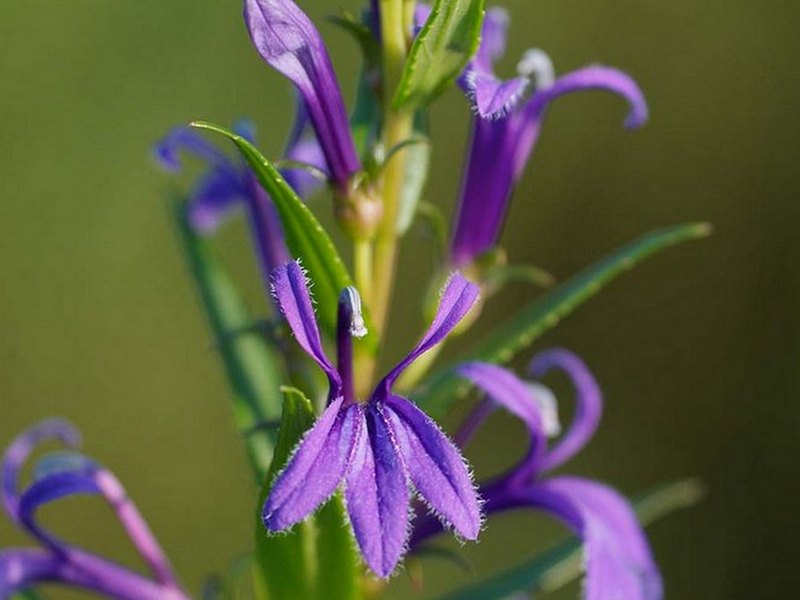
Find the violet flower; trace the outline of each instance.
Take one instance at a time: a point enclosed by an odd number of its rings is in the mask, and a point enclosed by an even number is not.
[[[331,182],[341,191],[347,191],[353,175],[361,170],[361,164],[353,141],[345,106],[336,76],[326,47],[316,27],[304,12],[292,0],[245,0],[244,17],[252,40],[258,52],[266,62],[293,82],[303,99],[329,169]]]
[[[463,266],[495,246],[499,237],[512,193],[535,146],[546,110],[551,102],[560,96],[585,90],[604,90],[620,95],[630,104],[630,112],[624,125],[630,129],[640,127],[647,119],[648,111],[642,92],[634,81],[622,71],[602,66],[588,66],[555,79],[549,58],[540,50],[529,50],[520,62],[518,77],[503,82],[493,73],[493,65],[505,53],[508,18],[505,10],[495,8],[488,10],[484,21],[481,46],[459,81],[470,98],[476,112],[471,141],[451,246],[450,262],[454,266]],[[525,90],[535,82],[535,91],[525,100]]]
[[[272,292],[299,344],[327,375],[330,385],[327,408],[298,445],[287,465],[277,477],[263,508],[263,522],[270,532],[285,530],[308,516],[343,484],[346,506],[357,542],[368,567],[380,577],[389,577],[405,551],[409,532],[410,490],[411,484],[443,525],[451,527],[463,538],[475,540],[481,527],[480,504],[467,467],[459,451],[434,422],[409,400],[393,394],[391,385],[410,364],[445,338],[469,311],[478,298],[478,288],[459,274],[453,275],[443,291],[438,311],[428,331],[413,350],[382,379],[368,399],[361,401],[355,397],[352,364],[352,336],[364,335],[358,293],[352,287],[343,291],[339,306],[339,324],[337,338],[338,364],[335,368],[323,350],[305,275],[297,262],[292,262],[274,271]]]
[[[41,461],[35,471],[34,481],[24,490],[19,489],[20,472],[38,444],[55,439],[71,449],[80,445],[80,435],[70,424],[59,420],[47,420],[21,434],[7,449],[2,461],[2,494],[4,509],[14,523],[33,537],[40,545],[41,549],[0,549],[0,600],[6,600],[13,594],[43,583],[59,583],[123,600],[188,600],[188,596],[181,589],[164,554],[144,520],[114,475],[89,459],[77,454],[54,455]],[[37,510],[46,503],[77,494],[101,495],[107,501],[150,571],[152,579],[101,557],[68,544],[42,527],[36,519]]]
[[[516,466],[497,478],[481,484],[479,490],[485,502],[484,509],[489,514],[519,508],[532,508],[549,513],[573,530],[584,544],[586,578],[585,597],[589,600],[623,599],[628,600],[658,600],[663,597],[662,580],[645,536],[629,503],[611,488],[591,480],[572,476],[546,476],[580,451],[595,433],[602,411],[602,395],[597,383],[585,364],[575,355],[565,350],[555,349],[538,354],[530,364],[530,374],[537,379],[555,368],[564,371],[570,378],[576,391],[576,410],[573,422],[552,448],[547,448],[547,438],[560,434],[554,395],[549,389],[537,383],[524,382],[503,368],[485,363],[467,363],[458,367],[458,373],[487,394],[487,398],[476,406],[455,438],[462,447],[497,406],[503,407],[524,422],[530,434],[530,443],[527,453]],[[440,526],[430,519],[422,519],[415,526],[412,548],[438,532]]]
[[[198,234],[211,235],[240,205],[245,207],[257,249],[258,258],[266,281],[271,270],[291,259],[284,241],[283,229],[274,204],[243,159],[229,157],[196,131],[188,127],[177,127],[155,144],[154,153],[159,164],[168,171],[179,171],[182,167],[181,152],[186,152],[204,161],[209,167],[190,193],[186,209],[190,225]],[[291,161],[302,163],[326,175],[327,167],[321,149],[313,137],[306,134],[308,115],[303,103],[299,100],[294,125],[285,148],[284,156]],[[301,167],[288,167],[280,170],[283,177],[301,198],[307,198],[321,186],[320,179]],[[248,121],[240,121],[232,127],[236,133],[254,143],[254,126]]]

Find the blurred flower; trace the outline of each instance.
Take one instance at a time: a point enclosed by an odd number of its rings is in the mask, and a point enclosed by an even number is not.
[[[124,600],[188,600],[188,596],[182,591],[164,554],[146,523],[114,475],[84,456],[72,453],[60,453],[44,457],[35,468],[33,482],[21,492],[19,482],[20,472],[37,445],[48,440],[57,440],[72,449],[80,444],[79,434],[70,424],[59,420],[46,420],[20,435],[7,449],[2,462],[2,494],[5,511],[14,523],[29,534],[41,545],[41,549],[0,549],[0,599],[5,600],[15,593],[42,583],[60,583]],[[107,501],[152,574],[152,579],[69,544],[44,529],[36,519],[36,512],[41,506],[59,499],[80,494],[100,495]]]
[[[505,53],[508,18],[505,10],[494,8],[487,11],[480,48],[460,79],[460,83],[469,96],[475,112],[472,136],[451,245],[450,263],[461,267],[497,244],[512,193],[535,146],[546,110],[551,101],[563,95],[586,90],[606,90],[622,96],[630,105],[631,111],[625,123],[626,128],[637,128],[647,120],[647,106],[640,89],[628,75],[615,69],[601,66],[591,66],[576,70],[556,79],[549,58],[540,50],[528,50],[519,65],[517,77],[504,82],[494,74],[493,65]],[[526,90],[533,84],[536,90],[523,102]]]
[[[467,313],[478,298],[478,288],[456,273],[443,290],[438,312],[428,331],[413,350],[381,380],[370,397],[364,403],[356,399],[353,387],[352,356],[352,335],[364,335],[357,292],[350,287],[343,292],[339,306],[338,367],[334,367],[323,350],[304,273],[298,263],[293,262],[276,270],[273,279],[273,292],[298,343],[327,375],[330,383],[328,406],[294,452],[289,463],[278,476],[263,509],[263,519],[267,529],[274,532],[286,529],[305,518],[343,483],[347,508],[356,539],[367,564],[378,576],[387,577],[392,573],[405,550],[409,530],[410,484],[419,493],[439,520],[467,539],[476,539],[481,525],[479,502],[470,475],[459,451],[432,420],[407,399],[394,395],[391,390],[393,383],[412,362],[443,340]]]
[[[501,367],[483,363],[467,363],[458,367],[458,373],[487,394],[487,398],[478,405],[467,419],[455,439],[462,447],[498,405],[523,420],[530,435],[529,449],[521,461],[506,473],[480,485],[479,490],[485,502],[484,509],[489,514],[516,508],[535,508],[549,513],[564,523],[582,539],[584,545],[587,600],[622,598],[626,600],[659,600],[663,595],[661,577],[644,534],[629,503],[611,488],[591,480],[570,476],[544,477],[551,471],[561,466],[581,450],[596,431],[602,411],[602,396],[596,381],[584,363],[575,355],[565,350],[555,349],[538,354],[530,364],[531,376],[538,378],[555,368],[568,374],[576,390],[576,410],[573,422],[552,448],[548,449],[547,436],[558,436],[560,430],[553,393],[541,384],[525,382]],[[415,524],[412,548],[439,531],[439,524],[427,517]]]
[[[361,164],[355,148],[344,103],[332,63],[318,30],[305,13],[292,0],[245,0],[245,20],[252,40],[258,52],[265,61],[293,82],[304,101],[310,119],[328,166],[331,182],[341,190],[347,190],[352,176],[361,170]]]
[[[204,161],[209,169],[200,179],[189,196],[186,209],[190,225],[198,233],[207,235],[215,232],[223,221],[242,204],[246,209],[257,249],[258,256],[266,281],[271,270],[290,259],[284,240],[282,227],[273,203],[243,159],[229,157],[196,131],[188,127],[177,127],[155,145],[154,154],[159,164],[167,170],[175,172],[182,168],[181,152],[186,152]],[[286,159],[312,168],[324,174],[326,170],[325,159],[314,137],[306,135],[308,115],[303,102],[298,100],[294,125],[284,153]],[[281,174],[301,198],[306,198],[320,187],[321,181],[302,166],[291,165],[281,170]],[[250,121],[239,121],[232,129],[250,142],[254,142],[255,128]]]

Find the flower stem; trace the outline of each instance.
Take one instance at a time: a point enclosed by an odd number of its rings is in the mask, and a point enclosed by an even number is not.
[[[405,157],[402,151],[387,163],[382,180],[383,219],[375,240],[375,258],[373,266],[373,290],[371,306],[373,321],[380,334],[385,330],[389,303],[394,280],[397,248],[397,237],[396,224],[400,194],[405,174]],[[391,149],[411,136],[413,129],[413,113],[406,111],[395,111],[392,107],[392,99],[401,78],[407,54],[408,32],[405,21],[407,0],[380,0],[381,28],[383,47],[384,105],[384,148]]]
[[[353,247],[354,257],[355,283],[365,305],[370,307],[372,299],[372,286],[373,254],[372,243],[368,240],[356,240]]]

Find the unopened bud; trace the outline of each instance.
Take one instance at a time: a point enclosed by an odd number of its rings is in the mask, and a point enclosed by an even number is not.
[[[336,193],[334,200],[334,209],[336,218],[346,233],[352,238],[358,240],[369,240],[374,236],[380,225],[383,215],[383,204],[370,185],[356,183],[344,193]]]

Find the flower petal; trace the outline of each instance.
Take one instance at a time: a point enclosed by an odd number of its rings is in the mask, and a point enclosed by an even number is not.
[[[308,287],[308,283],[304,272],[298,262],[292,261],[275,269],[272,274],[272,292],[297,341],[307,354],[313,358],[328,377],[331,388],[330,397],[335,398],[341,394],[341,379],[337,371],[324,352]]]
[[[219,227],[232,213],[232,209],[238,205],[247,192],[239,178],[232,178],[227,171],[211,170],[202,177],[191,194],[187,206],[188,219],[191,226],[194,231],[203,235],[209,235],[217,231]]]
[[[345,477],[345,496],[348,512],[355,536],[365,561],[371,570],[380,577],[388,577],[394,570],[405,550],[408,533],[410,498],[405,468],[394,439],[394,435],[379,404],[373,403],[363,409],[366,431],[360,438]]]
[[[391,385],[409,365],[423,354],[445,339],[449,334],[467,314],[479,298],[480,290],[478,286],[472,283],[459,273],[454,273],[448,281],[442,293],[438,309],[433,321],[426,333],[416,346],[381,382],[376,389],[376,395],[383,397],[389,397]]]
[[[481,42],[475,58],[483,68],[489,70],[494,64],[504,56],[506,50],[508,31],[510,20],[508,12],[504,9],[500,7],[491,7],[486,10],[481,33]]]
[[[539,117],[551,101],[563,95],[580,91],[602,90],[617,94],[627,101],[630,107],[630,111],[625,122],[625,127],[633,129],[643,126],[648,118],[648,107],[643,94],[637,83],[627,74],[617,69],[603,66],[589,66],[569,73],[558,78],[553,85],[537,92],[525,108],[526,118],[535,119]]]
[[[321,173],[328,173],[327,163],[322,149],[316,139],[312,137],[303,137],[287,148],[286,158],[313,167]],[[302,199],[308,199],[323,186],[323,181],[317,176],[302,168],[287,167],[280,170],[287,182]]]
[[[80,433],[69,422],[59,419],[50,419],[41,422],[20,434],[10,445],[4,454],[2,464],[3,495],[4,507],[11,520],[18,521],[20,487],[19,482],[20,472],[27,460],[38,445],[47,440],[57,440],[69,448],[79,447],[81,440]]]
[[[585,596],[587,600],[623,599],[628,600],[660,600],[663,596],[663,587],[661,577],[652,555],[649,545],[632,509],[626,500],[611,488],[589,480],[573,477],[560,477],[541,483],[535,484],[527,493],[530,503],[551,513],[572,528],[583,540],[586,558],[586,569]]]
[[[12,593],[19,591],[33,584],[48,580],[57,580],[62,563],[55,557],[45,552],[36,550],[21,550],[6,550],[0,551],[0,600],[10,598]]]
[[[505,54],[509,20],[508,13],[502,8],[495,7],[487,10],[483,23],[481,41],[478,51],[465,70],[459,82],[469,97],[479,117],[485,119],[495,119],[503,117],[513,108],[522,97],[529,83],[529,79],[523,76],[504,81],[494,74],[493,64]]]
[[[532,391],[526,384],[513,373],[499,366],[487,363],[475,362],[468,362],[457,367],[456,372],[470,381],[491,397],[491,399],[522,420],[526,425],[534,438],[539,438],[544,436],[542,425],[542,417]]]
[[[189,153],[204,161],[212,168],[232,174],[235,174],[238,170],[231,159],[194,130],[184,125],[173,129],[157,142],[153,149],[153,155],[159,165],[166,170],[174,172],[180,171],[183,166],[180,156],[181,151]]]
[[[468,157],[461,186],[459,202],[456,212],[450,251],[450,264],[459,267],[469,263],[479,255],[495,246],[502,230],[515,179],[514,162],[517,151],[517,129],[518,115],[514,114],[495,120],[475,118]]]
[[[523,421],[527,427],[530,435],[530,443],[526,456],[510,473],[515,480],[527,480],[537,474],[541,469],[541,462],[546,456],[547,436],[544,430],[542,415],[533,390],[513,373],[501,367],[486,363],[472,362],[460,365],[457,369],[458,374],[468,379],[489,396],[489,400],[500,405]],[[480,416],[488,416],[487,410],[480,404],[474,410]],[[473,430],[481,423],[472,423]]]
[[[43,543],[66,555],[72,553],[71,549],[59,539],[42,528],[36,520],[36,512],[43,505],[65,497],[82,494],[102,495],[112,509],[134,545],[159,582],[168,587],[177,589],[177,584],[168,560],[145,521],[117,478],[110,472],[90,459],[78,454],[52,455],[43,459],[37,469],[40,477],[20,496],[18,513],[20,522]]]
[[[286,466],[278,475],[262,510],[262,520],[269,531],[276,532],[286,529],[305,518],[334,493],[344,474],[358,440],[362,437],[363,421],[358,404],[343,408],[343,399],[339,398],[332,402],[300,442]]]
[[[411,402],[403,397],[391,397],[384,408],[394,427],[398,443],[411,479],[415,487],[441,521],[451,526],[463,537],[470,540],[477,540],[482,520],[478,495],[464,459],[460,452],[441,430],[438,425]]]
[[[602,412],[602,393],[596,380],[584,362],[576,354],[564,349],[551,349],[534,356],[529,366],[529,371],[533,377],[540,378],[553,369],[563,370],[569,377],[575,389],[575,415],[567,431],[539,462],[539,468],[543,471],[551,470],[561,465],[578,453],[593,436],[598,426]]]
[[[284,157],[290,160],[309,165],[326,175],[326,179],[330,178],[328,165],[324,153],[315,136],[307,131],[310,121],[309,114],[303,99],[297,97],[294,123],[284,151]],[[279,170],[289,184],[301,198],[307,199],[323,185],[324,181],[303,169],[289,167]]]
[[[648,108],[643,93],[635,81],[628,75],[617,69],[601,66],[590,66],[572,72],[558,78],[552,86],[537,90],[523,109],[519,121],[519,139],[514,162],[514,178],[518,179],[529,158],[538,137],[542,117],[549,104],[557,98],[573,92],[599,90],[611,92],[620,96],[628,102],[630,109],[624,124],[627,129],[634,129],[640,127],[648,120]]]
[[[0,551],[0,599],[7,600],[12,594],[42,583],[57,583],[92,591],[105,597],[116,598],[120,600],[188,600],[187,596],[177,589],[160,586],[136,573],[88,553],[77,550],[70,550],[68,557],[61,557],[41,550],[13,549]]]
[[[504,117],[521,99],[530,83],[527,77],[518,77],[503,81],[489,74],[478,72],[472,72],[466,79],[464,84],[470,99],[474,104],[478,117],[484,119],[496,119]]]
[[[321,146],[324,151],[333,180],[343,186],[361,167],[351,135],[346,111],[334,70],[327,51],[318,31],[306,14],[292,0],[245,0],[245,19],[254,45],[265,61],[292,81],[297,87],[304,100]]]

